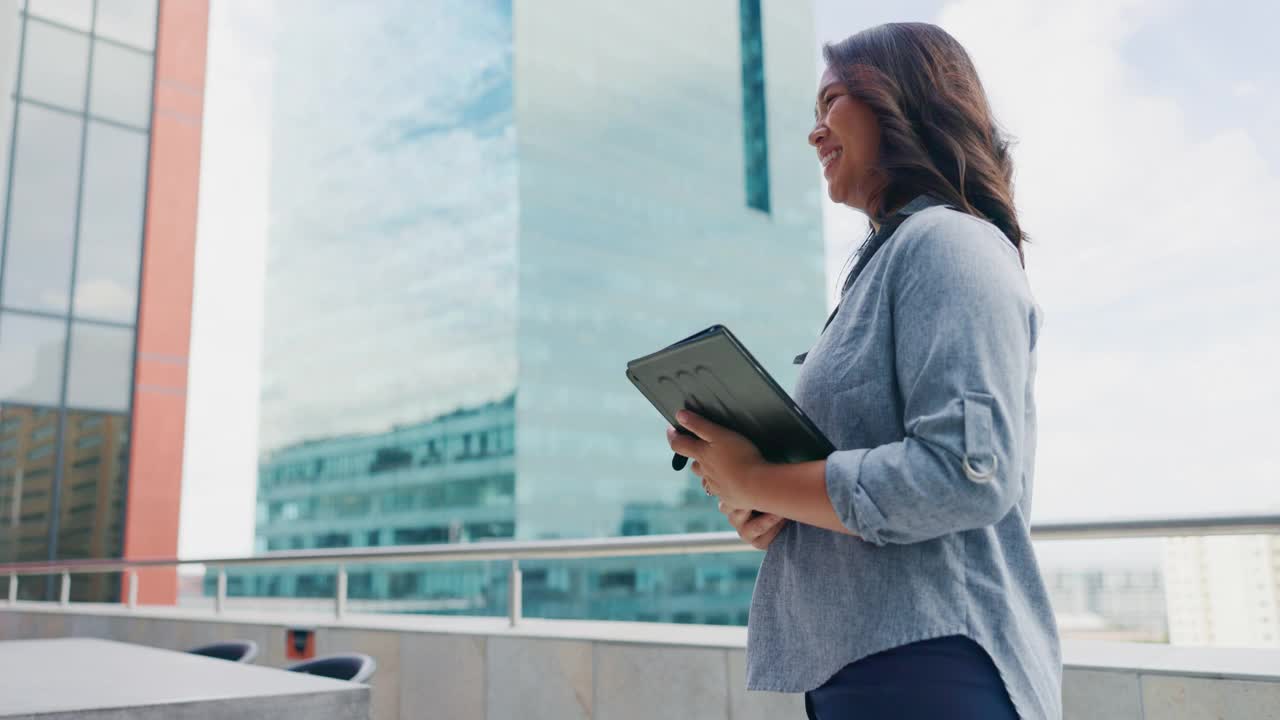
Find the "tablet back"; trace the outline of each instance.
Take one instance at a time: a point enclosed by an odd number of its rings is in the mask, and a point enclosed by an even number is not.
[[[674,414],[684,407],[750,438],[769,462],[788,463],[824,459],[835,449],[832,444],[725,326],[715,325],[681,342],[649,355],[630,361],[627,366],[627,376],[673,426],[679,427]]]

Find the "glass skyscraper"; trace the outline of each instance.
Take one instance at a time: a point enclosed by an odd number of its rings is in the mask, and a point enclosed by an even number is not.
[[[411,1],[336,5],[322,14],[295,0],[278,5],[272,149],[272,222],[268,255],[258,520],[258,550],[470,541],[505,537],[537,539],[729,530],[730,526],[690,472],[672,472],[662,419],[624,377],[626,362],[718,321],[730,327],[786,388],[795,380],[791,358],[814,341],[825,314],[818,168],[807,141],[816,82],[809,3],[656,6],[651,3]],[[720,557],[628,559],[524,564],[527,614],[743,624],[760,555],[743,553]],[[473,567],[372,568],[368,580],[351,575],[352,595],[424,602],[446,585],[476,601],[450,607],[484,614],[505,608],[504,573]],[[332,580],[283,572],[232,578],[232,590],[255,594],[326,594]]]
[[[70,559],[176,555],[194,226],[198,176],[207,8],[200,3],[169,0],[0,0],[0,309],[0,563]],[[72,586],[73,600],[119,599],[117,575],[78,575]],[[177,594],[173,569],[143,571],[142,602],[173,602]],[[19,584],[19,598],[50,598],[53,584],[35,576]]]

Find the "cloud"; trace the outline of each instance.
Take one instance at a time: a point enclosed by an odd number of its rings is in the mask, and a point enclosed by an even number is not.
[[[1028,251],[1029,276],[1046,315],[1037,388],[1040,425],[1036,514],[1038,518],[1184,514],[1276,508],[1273,407],[1280,398],[1280,380],[1273,368],[1280,349],[1279,233],[1269,213],[1280,201],[1280,182],[1261,157],[1258,137],[1230,124],[1205,132],[1192,130],[1181,104],[1149,90],[1151,80],[1135,71],[1124,55],[1124,41],[1167,9],[1158,2],[1023,3],[1010,0],[966,0],[945,6],[937,22],[957,37],[973,56],[1001,123],[1018,137],[1016,191],[1021,220],[1035,241]]]
[[[1232,87],[1232,93],[1239,97],[1251,97],[1257,95],[1259,91],[1259,87],[1257,83],[1246,80],[1236,82]]]
[[[112,318],[131,317],[135,309],[135,292],[118,282],[108,279],[95,279],[87,281],[81,281],[77,283],[75,302],[78,311],[86,315]]]

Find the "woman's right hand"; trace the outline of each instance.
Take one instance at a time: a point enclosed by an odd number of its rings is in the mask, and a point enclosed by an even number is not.
[[[788,519],[769,513],[763,513],[754,518],[750,517],[753,510],[736,508],[727,505],[724,501],[720,499],[718,508],[728,519],[730,523],[745,542],[760,550],[765,550],[783,528]]]

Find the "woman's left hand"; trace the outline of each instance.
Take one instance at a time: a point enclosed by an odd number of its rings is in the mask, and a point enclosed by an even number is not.
[[[672,427],[668,427],[667,436],[672,450],[693,460],[691,470],[702,479],[704,488],[731,507],[751,508],[755,495],[755,483],[760,476],[760,472],[767,464],[754,444],[744,436],[687,410],[683,410],[676,414],[678,422],[697,437],[680,434]]]

